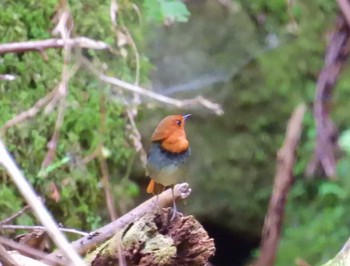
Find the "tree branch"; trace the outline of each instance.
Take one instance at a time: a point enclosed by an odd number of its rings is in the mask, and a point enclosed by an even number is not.
[[[173,105],[179,108],[182,108],[197,105],[201,105],[211,110],[218,115],[223,114],[223,110],[220,105],[212,102],[200,96],[193,99],[188,99],[180,100],[172,98],[150,91],[138,86],[134,85],[113,77],[110,77],[100,73],[98,76],[100,80],[105,82],[122,88],[138,94],[142,96],[145,96],[167,104]]]
[[[64,48],[65,44],[73,47],[77,47],[93,49],[98,50],[109,49],[110,47],[109,45],[101,41],[97,41],[86,37],[78,37],[76,38],[66,39],[66,40],[59,38],[55,38],[51,39],[34,41],[20,42],[0,44],[0,54],[13,53],[18,53],[32,51],[40,51],[51,48]]]
[[[39,230],[37,229],[47,231],[47,228],[43,226],[34,225],[30,226],[22,225],[9,225],[3,224],[5,225],[0,225],[0,230]],[[59,227],[58,229],[62,232],[76,234],[84,236],[88,235],[88,233],[76,229],[68,228],[63,228]]]
[[[338,136],[338,132],[336,127],[332,121],[330,115],[330,109],[332,93],[343,67],[346,63],[350,52],[350,27],[343,16],[339,16],[336,24],[336,28],[332,35],[326,51],[324,66],[320,73],[317,81],[314,105],[314,114],[317,133],[316,144],[313,160],[310,162],[306,172],[308,176],[321,175],[325,175],[330,178],[335,178],[336,172],[336,153],[339,148],[337,142]],[[348,2],[339,0],[338,2],[344,14],[349,18],[348,10],[349,8]]]
[[[0,229],[1,227],[1,226],[9,223],[13,220],[20,216],[21,215],[29,209],[30,209],[30,206],[27,205],[20,210],[14,214],[7,218],[1,221],[0,222]]]
[[[139,217],[143,216],[147,213],[152,212],[156,208],[162,208],[166,207],[171,206],[173,201],[171,189],[169,189],[158,195],[158,201],[156,196],[155,196],[143,203],[138,206],[126,214],[122,216],[118,219],[97,230],[90,233],[89,235],[77,240],[72,243],[73,248],[81,255],[85,255],[87,251],[92,250],[98,245],[110,238],[114,235],[116,231],[122,228]],[[174,195],[175,199],[182,199],[186,198],[190,195],[191,191],[187,183],[183,183],[175,186],[174,191]],[[52,253],[47,257],[51,258],[60,258],[62,257],[58,251]]]
[[[261,253],[259,259],[255,262],[254,266],[261,266],[274,265],[274,262],[280,236],[284,214],[284,210],[289,190],[294,180],[293,170],[295,159],[295,154],[299,141],[302,130],[302,125],[304,114],[306,110],[305,105],[301,105],[295,109],[288,123],[285,140],[277,155],[277,161],[276,172],[273,190],[269,205],[268,211],[266,215],[262,233],[262,237],[260,249]]]
[[[7,266],[19,266],[14,259],[10,256],[8,252],[2,244],[0,244],[0,263],[2,263]]]

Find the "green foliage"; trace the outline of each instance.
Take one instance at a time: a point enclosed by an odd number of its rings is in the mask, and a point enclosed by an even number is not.
[[[346,155],[350,156],[350,129],[346,129],[348,130],[343,131],[341,135],[340,136],[339,140],[339,144],[342,149],[342,150],[346,152]]]
[[[164,22],[167,20],[174,22],[187,22],[189,18],[190,13],[186,6],[182,1],[178,0],[145,0],[144,2],[145,14],[148,19],[152,21],[159,22]]]
[[[3,138],[28,179],[45,199],[47,204],[57,220],[66,226],[89,230],[94,229],[105,223],[108,217],[101,177],[101,168],[96,158],[85,164],[83,159],[94,153],[101,144],[104,157],[107,163],[111,179],[111,189],[119,212],[126,211],[139,193],[137,185],[127,177],[134,157],[134,149],[128,141],[126,126],[125,105],[121,95],[111,91],[109,86],[98,82],[98,78],[81,67],[76,74],[70,79],[64,119],[60,132],[55,158],[47,168],[40,167],[47,153],[47,144],[53,134],[57,116],[57,107],[47,112],[43,109],[35,116],[7,130]],[[63,63],[62,49],[48,49],[42,54],[35,52],[28,52],[17,54],[6,54],[0,57],[0,73],[14,74],[17,78],[10,82],[0,82],[0,92],[2,96],[0,100],[0,126],[21,112],[33,106],[36,102],[60,83]],[[75,50],[69,66],[73,66],[75,60],[79,60],[79,54],[85,56],[97,68],[103,67],[107,73],[127,81],[135,82],[137,68],[135,52],[130,45],[118,46],[118,29],[113,27],[109,16],[110,1],[71,1],[70,9],[74,20],[74,36],[84,36],[109,43],[112,47],[112,51]],[[4,1],[0,13],[0,30],[3,34],[2,42],[38,40],[52,37],[51,32],[55,25],[52,20],[57,11],[57,0],[27,1]],[[127,28],[137,46],[140,57],[140,82],[148,81],[149,62],[142,52],[144,42],[138,17],[132,2],[119,3],[118,23]],[[0,219],[6,218],[20,209],[24,202],[4,170],[0,169],[1,184],[0,189]],[[16,221],[28,224],[37,223],[34,217],[26,215]],[[105,119],[100,118],[104,115],[100,109],[105,107]]]
[[[350,90],[348,86],[350,79],[346,69],[332,95],[334,100],[331,111],[332,117],[341,130],[339,143],[344,152],[337,166],[338,181],[326,181],[316,176],[314,180],[306,180],[305,173],[307,167],[313,156],[316,133],[312,108],[305,114],[303,134],[298,152],[297,163],[294,170],[297,180],[288,199],[281,243],[278,252],[276,265],[295,265],[296,258],[301,258],[313,265],[318,265],[333,257],[341,248],[349,236],[348,222],[350,213],[349,202],[350,198],[348,191],[349,185],[350,159],[349,154],[350,148],[348,102]],[[264,54],[258,58],[259,70],[257,76],[261,75],[260,80],[257,78],[246,86],[251,90],[257,85],[268,96],[269,92],[273,91],[265,108],[279,110],[269,121],[284,112],[288,107],[290,111],[300,102],[306,102],[312,107],[318,74],[323,66],[327,40],[324,35],[334,26],[337,7],[335,2],[320,0],[316,1],[255,1],[251,2],[241,1],[245,10],[259,18],[260,31],[264,34],[275,34],[279,41],[278,47]],[[281,119],[277,119],[276,123],[280,124]],[[259,189],[262,196],[264,190]],[[272,136],[269,132],[267,139]],[[263,114],[266,118],[267,111]],[[246,70],[243,75],[247,74]]]
[[[297,258],[301,258],[312,265],[318,265],[327,261],[333,257],[341,248],[349,236],[348,224],[348,220],[350,209],[349,205],[350,197],[345,188],[349,186],[348,177],[340,179],[338,182],[326,181],[315,181],[307,183],[300,180],[295,184],[290,196],[287,208],[286,223],[282,240],[278,252],[277,261],[277,265],[288,265]]]

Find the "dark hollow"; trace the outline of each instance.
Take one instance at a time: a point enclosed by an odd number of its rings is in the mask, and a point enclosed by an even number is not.
[[[216,248],[216,252],[215,257],[210,260],[214,266],[241,266],[245,265],[251,258],[252,252],[258,248],[260,239],[257,237],[248,236],[241,233],[236,233],[220,227],[208,221],[201,222],[201,223],[208,233],[210,237],[214,238]]]

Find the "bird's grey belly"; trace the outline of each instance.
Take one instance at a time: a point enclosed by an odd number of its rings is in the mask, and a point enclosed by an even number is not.
[[[184,165],[190,155],[190,149],[182,153],[171,153],[163,150],[158,143],[153,143],[148,156],[147,167],[148,173],[152,179],[156,182],[161,184],[167,186],[178,183],[182,180],[183,176],[183,171]]]

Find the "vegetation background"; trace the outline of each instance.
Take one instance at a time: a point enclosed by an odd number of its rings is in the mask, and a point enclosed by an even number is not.
[[[316,132],[312,112],[316,81],[323,64],[326,45],[338,12],[336,2],[327,0],[295,1],[276,0],[272,1],[216,1],[212,0],[180,2],[173,0],[117,1],[117,23],[112,23],[110,14],[112,1],[68,1],[74,23],[73,36],[84,36],[110,44],[112,50],[75,49],[69,64],[70,68],[83,59],[97,69],[102,69],[104,73],[133,84],[140,84],[157,92],[181,99],[201,95],[219,102],[225,110],[224,116],[217,116],[202,108],[192,109],[194,117],[188,128],[194,156],[191,165],[189,181],[194,191],[184,208],[186,212],[195,214],[217,241],[217,257],[212,261],[218,265],[242,265],[256,255],[262,225],[272,187],[275,165],[275,155],[282,142],[288,117],[297,104],[304,102],[310,107],[305,119],[302,140],[295,169],[296,181],[288,198],[287,209],[276,265],[293,265],[298,257],[313,265],[320,265],[334,256],[349,236],[350,207],[349,180],[350,160],[350,128],[348,99],[350,95],[348,68],[345,69],[336,87],[331,109],[332,117],[339,129],[339,141],[343,152],[337,163],[337,180],[330,181],[320,176],[309,179],[304,174],[313,153]],[[142,97],[139,103],[132,95],[103,82],[86,67],[81,66],[70,80],[63,122],[59,130],[60,134],[55,158],[48,167],[43,167],[48,143],[55,129],[58,107],[44,108],[37,115],[2,132],[1,136],[30,181],[43,198],[56,219],[66,227],[90,231],[107,223],[110,219],[105,196],[103,176],[107,166],[110,186],[117,215],[124,213],[143,199],[146,181],[139,152],[135,152],[135,129],[129,115],[137,110],[136,124],[146,148],[151,131],[163,115],[176,112],[187,112]],[[48,49],[41,52],[6,53],[0,56],[0,74],[11,74],[17,77],[12,81],[0,80],[0,125],[32,106],[60,83],[64,61],[62,49]],[[0,41],[5,43],[52,38],[58,4],[57,0],[23,1],[2,0],[0,12]],[[0,221],[23,207],[25,203],[4,170],[0,169]],[[37,223],[33,215],[26,213],[16,219],[15,224],[32,225]],[[234,242],[237,258],[227,257],[227,245]],[[20,232],[5,232],[12,237]]]

